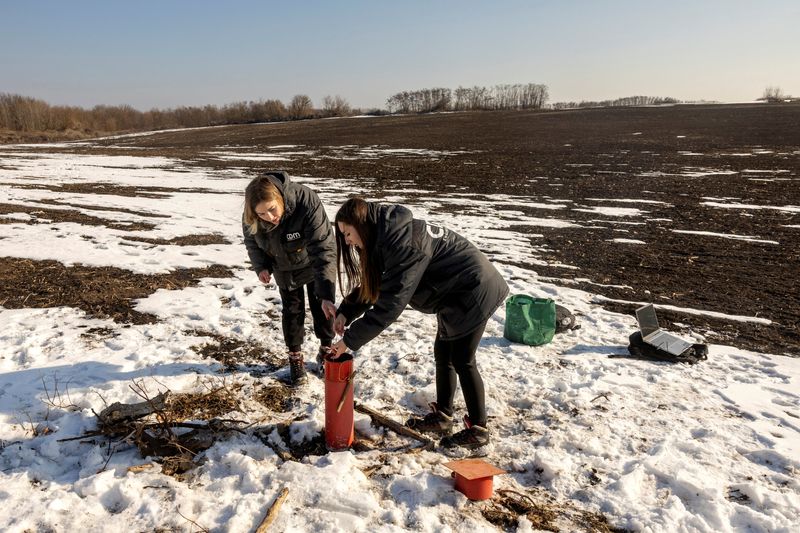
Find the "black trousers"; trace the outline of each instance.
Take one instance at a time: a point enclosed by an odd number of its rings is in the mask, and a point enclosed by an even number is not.
[[[437,337],[434,346],[434,354],[436,366],[437,407],[447,415],[453,415],[453,403],[458,378],[462,389],[470,421],[474,425],[486,426],[487,421],[484,385],[476,365],[475,354],[488,321],[483,322],[480,326],[465,336],[454,340],[442,340]]]
[[[305,304],[303,286],[295,290],[286,290],[279,288],[282,304],[282,327],[285,341],[289,351],[294,352],[301,351],[304,336]],[[308,296],[310,310],[312,314],[315,335],[322,345],[330,345],[334,337],[333,320],[325,317],[321,307],[321,303],[314,293],[313,282],[305,286]]]

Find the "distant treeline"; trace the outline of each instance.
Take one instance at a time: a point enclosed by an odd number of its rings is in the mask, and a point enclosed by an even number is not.
[[[768,86],[764,91],[761,97],[756,100],[760,101],[764,101],[769,103],[773,103],[790,102],[800,100],[800,99],[791,96],[783,93],[782,88],[775,86]]]
[[[460,87],[456,89],[442,88],[433,88],[399,92],[387,99],[387,107],[390,112],[403,113],[424,113],[442,111],[534,109],[543,108],[548,98],[548,89],[546,85],[531,83],[527,84],[514,84],[496,85],[492,87]]]
[[[0,133],[7,132],[0,140],[19,138],[42,132],[56,132],[49,137],[64,138],[78,138],[103,133],[142,131],[176,128],[266,122],[347,116],[356,114],[423,113],[442,111],[501,110],[553,108],[557,109],[674,104],[680,101],[669,97],[634,96],[602,101],[561,102],[548,105],[548,87],[540,83],[496,85],[491,87],[430,88],[399,92],[386,100],[387,110],[379,109],[364,110],[352,108],[342,96],[325,96],[320,107],[315,107],[307,95],[297,94],[286,104],[276,99],[230,103],[226,105],[184,106],[172,109],[140,111],[128,105],[111,106],[99,105],[89,109],[73,106],[51,105],[42,100],[14,94],[0,93]],[[763,99],[774,101],[786,98],[778,88],[769,88]]]
[[[630,96],[613,100],[593,101],[569,102],[560,102],[552,104],[552,109],[564,109],[594,107],[611,107],[657,105],[672,104],[680,103],[680,101],[674,98],[668,97],[640,96]]]
[[[105,132],[152,130],[171,128],[278,121],[350,115],[353,111],[345,99],[339,96],[326,96],[320,109],[315,108],[307,95],[297,95],[286,105],[278,100],[239,102],[220,107],[212,105],[200,107],[189,106],[163,110],[139,111],[128,105],[111,106],[101,105],[89,109],[73,106],[55,106],[38,99],[14,94],[0,93],[0,128],[22,132],[50,131]]]

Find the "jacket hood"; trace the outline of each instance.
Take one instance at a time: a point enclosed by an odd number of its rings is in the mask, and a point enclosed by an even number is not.
[[[267,171],[264,175],[269,181],[273,183],[280,192],[284,200],[284,214],[281,220],[282,221],[294,211],[297,203],[297,198],[294,184],[291,180],[289,175],[284,171]]]
[[[402,235],[410,239],[410,226],[413,220],[413,216],[410,210],[401,205],[395,204],[385,204],[368,202],[367,222],[373,224],[375,228],[375,245],[388,242]]]

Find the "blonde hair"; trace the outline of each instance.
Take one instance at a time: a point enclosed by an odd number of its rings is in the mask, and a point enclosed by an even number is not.
[[[247,227],[250,234],[254,235],[258,232],[260,220],[255,211],[257,205],[265,201],[277,201],[283,204],[283,196],[274,183],[265,176],[259,176],[251,181],[246,188],[245,193],[243,221]]]

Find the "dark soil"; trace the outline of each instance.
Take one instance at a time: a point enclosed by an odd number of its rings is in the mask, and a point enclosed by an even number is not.
[[[183,188],[116,186],[105,183],[72,183],[70,184],[26,184],[12,185],[12,187],[22,189],[36,189],[49,190],[53,192],[61,192],[83,194],[94,194],[150,198],[168,198],[175,192],[190,192],[206,194],[224,194],[217,190],[201,188]],[[165,215],[142,213],[146,216],[162,217]],[[96,206],[91,207],[96,210],[102,209]]]
[[[90,267],[82,265],[67,266],[57,261],[35,261],[26,259],[1,257],[0,264],[0,306],[11,309],[26,308],[44,308],[62,306],[76,307],[95,317],[112,319],[124,324],[139,324],[154,323],[158,321],[156,316],[135,311],[132,307],[133,300],[146,297],[159,289],[177,289],[196,285],[201,277],[226,278],[233,276],[229,269],[217,265],[205,268],[179,269],[167,274],[145,275],[113,267]]]
[[[153,218],[169,218],[169,215],[139,211],[124,208],[101,206],[85,204],[80,204],[70,203],[58,200],[42,199],[37,202],[40,203],[50,205],[61,206],[69,208],[80,208],[95,211],[101,211],[117,212]]]
[[[225,147],[235,152],[264,153],[276,145],[298,145],[317,154],[279,163],[289,173],[327,178],[356,178],[378,199],[385,188],[425,189],[446,196],[449,190],[479,194],[500,193],[568,201],[570,209],[598,206],[637,207],[648,214],[630,219],[643,225],[619,225],[613,217],[567,209],[554,213],[530,207],[525,213],[542,218],[567,218],[582,227],[566,229],[516,226],[515,231],[531,233],[531,244],[548,266],[523,264],[551,282],[628,302],[646,302],[772,320],[769,326],[671,311],[658,311],[664,327],[675,330],[688,329],[707,335],[707,340],[755,350],[791,354],[800,354],[800,296],[795,279],[800,268],[800,229],[800,213],[766,209],[752,210],[716,208],[702,204],[710,198],[764,206],[800,206],[800,104],[756,104],[596,109],[536,112],[481,112],[308,121],[198,129],[100,141],[97,147],[74,147],[76,153],[119,154],[118,146],[147,148],[147,155],[181,158],[185,164],[222,169],[236,166],[257,173],[266,169],[263,162],[216,159],[203,153]],[[450,153],[431,157],[406,154],[344,158],[354,146],[436,150]],[[674,233],[673,229],[744,235],[781,244],[758,243],[703,235]],[[610,309],[632,314],[636,304],[597,302]],[[631,245],[607,241],[619,237],[644,241],[648,245]],[[666,204],[622,203],[624,199],[658,200]],[[701,169],[731,172],[727,174],[688,175]],[[559,264],[575,266],[578,270],[563,269]]]
[[[17,204],[0,203],[0,214],[21,213],[28,214],[31,218],[25,221],[8,218],[0,218],[0,224],[24,223],[29,224],[48,224],[54,222],[70,222],[90,226],[103,226],[113,229],[128,231],[148,231],[156,228],[155,224],[139,222],[124,223],[101,218],[66,209],[50,209]]]
[[[197,246],[203,245],[222,244],[230,244],[229,241],[220,235],[214,234],[202,234],[198,235],[188,235],[176,237],[171,239],[151,238],[128,236],[123,239],[130,241],[142,242],[155,245]]]

